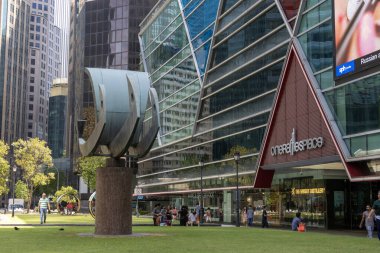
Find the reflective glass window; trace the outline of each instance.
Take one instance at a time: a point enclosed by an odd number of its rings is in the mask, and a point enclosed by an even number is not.
[[[380,129],[380,74],[372,76],[324,93],[330,107],[333,113],[343,135],[357,134],[363,132]]]
[[[322,4],[308,12],[302,16],[302,19],[299,32],[302,33],[302,32],[319,23],[327,18],[331,17],[332,13],[331,1],[327,1]]]
[[[208,80],[208,83],[215,82],[211,85],[216,85],[214,90],[215,90],[241,78],[250,74],[254,71],[282,58],[285,56],[288,45],[287,44],[283,46],[272,51],[267,52],[266,54],[261,56],[252,62],[248,64],[236,71],[236,66],[228,71],[228,70],[221,71],[219,68],[214,71],[209,73],[207,80]],[[248,60],[240,65],[250,62]],[[233,72],[229,74],[229,72]]]
[[[319,3],[325,1],[332,1],[330,0],[307,0],[305,4],[305,10],[307,10],[313,7]]]
[[[283,28],[274,32],[272,35],[261,39],[253,43],[248,48],[242,48],[241,51],[231,57],[228,61],[224,62],[217,66],[213,65],[214,69],[212,70],[220,74],[212,74],[213,78],[222,74],[232,69],[236,68],[236,66],[242,65],[257,57],[268,52],[269,51],[274,50],[278,47],[282,45],[288,44],[287,42],[289,39],[289,33],[283,25]],[[217,56],[220,55],[225,56],[231,53],[232,54],[235,50],[239,50],[241,48],[238,46],[229,46],[230,50],[226,49],[224,52],[220,52],[223,47],[220,49],[215,49],[215,59],[218,57],[218,60],[222,60]]]
[[[265,0],[247,14],[241,18],[240,18],[226,29],[224,30],[216,36],[215,40],[216,44],[224,39],[229,35],[237,31],[238,30],[245,24],[251,20],[255,17],[261,12],[266,9],[269,5],[273,5],[274,7],[274,8],[271,10],[275,12],[272,14],[272,18],[278,19],[279,18],[281,19],[280,13],[278,11],[277,6],[276,8],[274,5],[273,0]],[[278,15],[279,17],[276,16]]]
[[[185,17],[189,15],[203,0],[191,0],[193,1],[188,1],[192,3],[189,3],[186,7],[184,4],[185,10],[184,8],[184,13]]]
[[[148,45],[145,45],[144,52],[145,56],[150,54],[161,42],[165,40],[167,36],[177,29],[182,22],[182,17],[180,16],[178,16],[172,23],[162,30],[160,34]]]
[[[195,51],[195,55],[200,73],[203,74],[205,71],[208,57],[210,48],[211,40],[210,40],[197,50]]]
[[[157,17],[147,29],[143,32],[142,37],[142,38],[144,45],[148,46],[161,32],[165,27],[169,25],[169,23],[175,19],[180,12],[180,11],[177,0],[172,0],[169,4]]]
[[[160,46],[155,49],[146,59],[147,71],[152,73],[161,66],[167,61],[183,49],[188,43],[188,41],[185,29],[183,25],[182,25],[161,43]]]
[[[246,26],[241,30],[226,40],[222,43],[218,45],[213,54],[213,61],[212,66],[218,65],[221,62],[227,59],[228,57],[245,48],[252,43],[260,39],[267,34],[271,32],[275,29],[284,24],[282,18],[275,7],[266,13],[260,16],[253,22]],[[267,38],[267,41],[273,41],[275,46],[279,41],[271,37],[279,38],[282,41],[290,37],[288,32],[283,29],[283,31]],[[257,47],[266,47],[266,45],[263,41],[261,45]]]
[[[209,104],[208,110],[204,110],[201,114],[201,118],[227,108],[236,104],[240,103],[269,91],[276,89],[278,83],[282,68],[283,63],[281,62],[276,64],[241,81],[237,83],[233,86],[220,91],[204,100],[201,102],[204,103]]]
[[[220,19],[218,25],[218,29],[220,30],[227,26],[231,24],[231,22],[239,16],[244,12],[248,10],[248,9],[256,4],[259,0],[244,0],[246,1],[242,1],[234,8],[227,14]]]
[[[313,71],[315,72],[331,66],[333,62],[333,36],[332,29],[331,20],[330,20],[315,28],[300,36],[299,35],[299,40],[304,51],[311,66]]]
[[[323,89],[324,89],[332,87],[334,83],[333,78],[333,74],[332,69],[330,69],[328,70],[318,74],[315,76],[322,90]]]
[[[189,32],[191,39],[195,38],[198,34],[215,21],[219,1],[215,0],[207,0],[201,4],[190,16],[186,18],[187,24],[188,24]]]
[[[211,125],[215,127],[223,125],[240,119],[246,117],[256,114],[259,114],[267,110],[271,109],[275,92],[274,92],[261,97],[244,104],[234,108],[229,109],[229,110],[211,117],[204,120],[199,123],[199,127],[204,128],[208,127]],[[205,111],[210,110],[203,103],[202,110]],[[218,109],[213,109],[216,110]]]
[[[190,55],[191,55],[191,51],[189,46],[187,46],[177,54],[167,62],[163,66],[160,62],[160,60],[158,60],[157,65],[154,66],[159,68],[159,69],[151,75],[151,81],[154,82],[160,78],[164,75],[174,67],[179,64],[186,58]]]
[[[208,40],[210,39],[213,33],[214,27],[214,25],[212,25],[201,34],[192,41],[193,47],[195,49],[196,49]]]
[[[224,13],[231,8],[234,4],[238,2],[240,0],[220,0],[223,1],[221,13],[223,14]]]

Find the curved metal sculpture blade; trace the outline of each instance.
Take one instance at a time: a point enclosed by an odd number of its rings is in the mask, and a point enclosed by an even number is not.
[[[121,157],[126,151],[130,145],[133,136],[137,128],[140,118],[140,110],[139,101],[140,93],[139,89],[134,87],[133,83],[132,83],[127,76],[127,81],[129,89],[129,106],[131,110],[129,117],[125,120],[123,125],[115,136],[111,142],[109,146],[109,150],[112,157]]]
[[[123,156],[128,149],[134,155],[138,157],[144,156],[148,153],[154,142],[156,136],[159,130],[159,120],[158,97],[155,89],[150,87],[150,82],[148,73],[122,70],[87,68],[86,72],[89,77],[94,95],[95,111],[95,127],[87,140],[79,139],[81,153],[85,156],[94,154],[99,146],[103,154],[107,154],[116,158]],[[149,105],[152,105],[152,124],[148,132],[143,133],[145,111]]]
[[[150,88],[149,91],[149,101],[152,108],[152,121],[151,126],[148,132],[144,133],[142,133],[139,140],[134,147],[130,148],[133,149],[133,153],[137,155],[137,157],[144,157],[149,151],[153,145],[158,132],[160,127],[159,113],[158,100],[158,96],[156,91],[154,88]],[[141,131],[143,131],[143,125],[141,125]]]
[[[84,138],[79,138],[79,145],[80,151],[82,155],[87,156],[93,153],[96,149],[98,145],[100,138],[105,126],[106,122],[106,114],[105,105],[103,102],[104,86],[98,84],[98,89],[95,88],[97,87],[93,87],[93,90],[99,90],[98,95],[97,95],[100,102],[96,107],[97,113],[95,117],[97,122],[93,131],[89,138],[86,140],[82,139]]]

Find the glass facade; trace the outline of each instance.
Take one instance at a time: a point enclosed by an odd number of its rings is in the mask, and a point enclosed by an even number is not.
[[[157,199],[174,206],[187,205],[191,208],[200,201],[214,212],[214,222],[236,222],[236,205],[242,208],[254,204],[258,221],[264,205],[268,206],[272,224],[288,225],[296,211],[302,211],[309,227],[337,227],[355,223],[348,222],[355,214],[348,210],[349,203],[355,203],[350,197],[357,194],[346,184],[348,177],[342,163],[330,164],[314,165],[303,170],[296,167],[276,170],[271,189],[254,190],[253,186],[260,150],[280,80],[291,44],[301,57],[302,64],[306,66],[305,74],[320,93],[321,105],[333,115],[343,137],[342,142],[351,152],[349,158],[360,158],[365,160],[367,156],[380,155],[380,124],[377,94],[378,74],[337,86],[333,80],[332,67],[333,61],[332,0],[304,1],[244,0],[240,1],[222,0],[215,1],[181,0],[162,0],[156,11],[157,15],[150,17],[142,25],[140,34],[143,63],[158,93],[161,121],[161,130],[153,149],[139,161],[138,186],[148,201],[153,194]],[[233,159],[234,152],[240,152],[241,158],[238,164]],[[240,187],[240,203],[237,202],[236,185]],[[201,199],[200,191],[201,187],[207,196]]]

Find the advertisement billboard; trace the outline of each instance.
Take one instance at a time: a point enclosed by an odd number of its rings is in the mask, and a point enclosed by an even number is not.
[[[335,52],[334,73],[335,79],[340,79],[373,67],[380,65],[380,1],[374,0],[333,0],[334,4],[334,20],[335,42]]]

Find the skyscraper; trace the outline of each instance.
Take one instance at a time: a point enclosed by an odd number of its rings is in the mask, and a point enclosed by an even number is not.
[[[68,69],[69,47],[70,24],[70,0],[55,0],[54,23],[60,30],[60,59],[59,65],[60,71],[60,78],[68,78]]]
[[[69,85],[68,134],[67,149],[69,154],[72,158],[78,154],[77,145],[76,141],[78,137],[76,123],[78,119],[86,119],[86,112],[92,109],[91,90],[89,85],[86,81],[83,71],[84,67],[91,67],[121,69],[137,70],[139,66],[139,44],[138,40],[139,24],[149,12],[157,0],[133,0],[129,1],[105,0],[85,1],[73,0],[71,7],[70,40],[69,69]]]
[[[65,138],[65,123],[67,107],[67,79],[65,78],[53,79],[53,85],[51,89],[51,94],[49,100],[49,113],[48,136],[48,145],[52,151],[52,158],[59,158],[63,157],[65,145],[64,146]]]
[[[30,40],[29,45],[30,49],[29,56],[30,65],[29,74],[29,80],[27,94],[27,137],[36,137],[47,140],[48,114],[48,110],[50,90],[54,78],[60,77],[60,39],[61,33],[59,28],[54,25],[54,19],[55,1],[41,1],[33,0],[30,21]]]
[[[0,62],[0,104],[1,118],[0,133],[1,137],[5,142],[10,143],[17,139],[25,136],[25,107],[26,89],[28,74],[28,54],[30,7],[30,2],[25,0],[18,0],[16,1],[1,1],[1,21]]]

